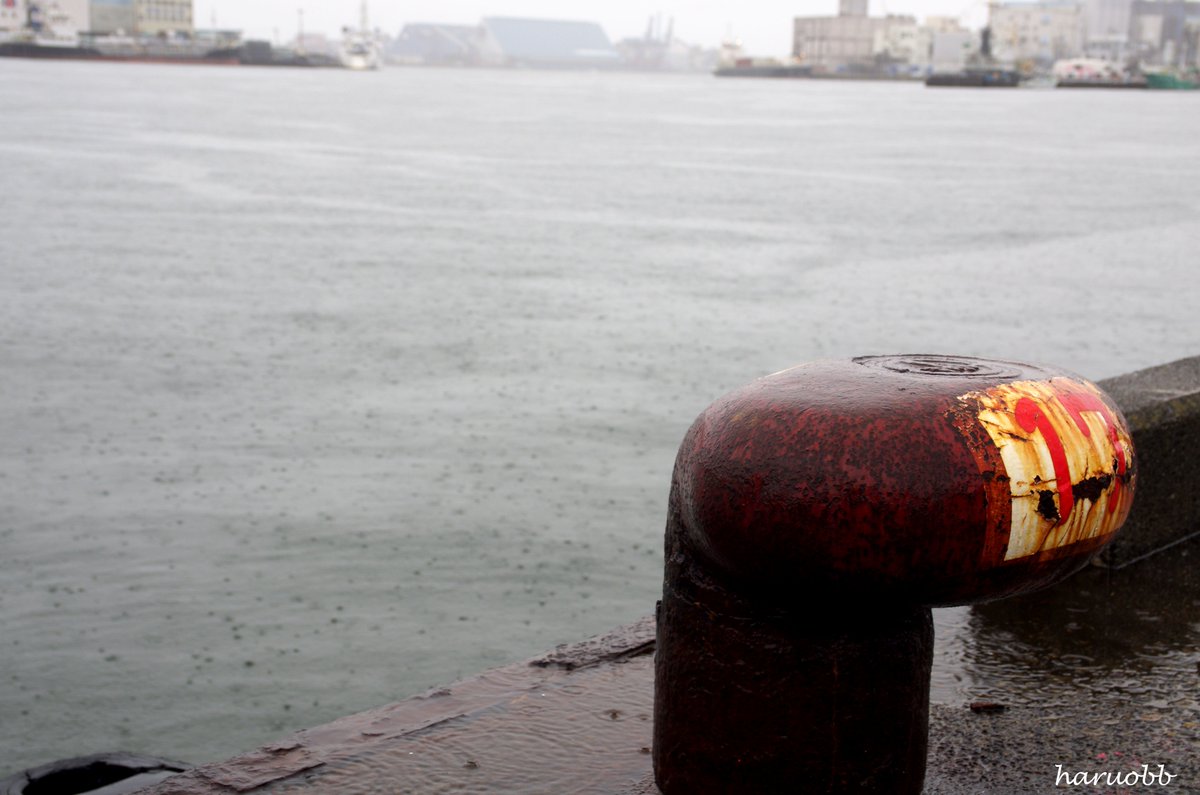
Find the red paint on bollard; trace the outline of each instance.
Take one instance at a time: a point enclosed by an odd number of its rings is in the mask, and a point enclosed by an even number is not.
[[[671,495],[664,594],[659,614],[654,748],[656,777],[663,792],[738,792],[919,793],[923,782],[932,640],[929,607],[995,599],[1049,585],[1075,571],[1112,538],[1130,508],[1136,471],[1129,433],[1117,407],[1092,384],[1069,373],[1018,363],[938,356],[903,356],[811,363],[761,379],[716,401],[696,420],[679,449]]]

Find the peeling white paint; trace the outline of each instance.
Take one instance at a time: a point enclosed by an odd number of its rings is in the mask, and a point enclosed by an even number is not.
[[[1128,430],[1101,401],[1099,389],[1087,382],[1057,377],[1049,381],[1018,381],[962,396],[962,400],[978,402],[978,418],[998,449],[1010,480],[1011,524],[1005,560],[1011,560],[1113,534],[1125,520],[1132,494],[1121,477],[1131,458],[1132,446]],[[1091,480],[1093,490],[1097,487],[1095,478],[1108,483],[1089,499],[1078,485]],[[1088,429],[1085,434],[1076,418]]]

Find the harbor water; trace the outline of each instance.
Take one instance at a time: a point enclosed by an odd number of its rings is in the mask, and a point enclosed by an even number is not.
[[[419,692],[649,614],[661,587],[663,526],[673,453],[691,420],[722,392],[807,359],[877,353],[948,352],[1051,363],[1096,379],[1194,354],[1200,341],[1200,111],[1187,92],[925,90],[923,85],[718,79],[707,76],[460,70],[336,71],[3,61],[0,82],[0,775],[61,757],[118,749],[201,762],[232,754],[298,729]],[[992,612],[940,611],[934,700],[957,703],[991,692],[962,663]]]

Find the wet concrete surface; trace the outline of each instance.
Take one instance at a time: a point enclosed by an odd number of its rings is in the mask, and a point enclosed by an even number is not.
[[[1160,765],[1177,777],[1168,785],[1149,788],[1159,792],[1200,793],[1200,542],[1193,540],[1122,570],[1088,569],[1056,588],[1019,598],[972,608],[964,664],[979,687],[979,700],[1006,706],[1004,712],[979,714],[961,705],[939,705],[932,710],[927,793],[1022,793],[1055,791],[1056,765],[1071,773],[1140,770],[1143,763],[1154,771]],[[1071,787],[1074,792],[1141,791],[1137,788]]]
[[[1058,775],[1162,770],[1173,778],[1151,791],[1200,794],[1200,541],[1188,542],[1121,571],[1091,567],[1051,590],[971,608],[963,665],[976,687],[977,703],[935,703],[931,710],[930,746],[925,793],[945,795],[1133,791],[1140,789],[1055,785]],[[419,697],[311,729],[242,757],[196,769],[149,790],[147,795],[194,795],[235,792],[442,793],[655,793],[650,758],[654,623],[648,618],[600,638],[559,649],[535,660],[495,670]]]
[[[649,618],[604,637],[565,648],[531,661],[501,668],[416,698],[299,733],[279,743],[222,763],[199,768],[149,791],[157,795],[239,792],[436,793],[518,792],[591,793],[617,792],[635,785],[650,769],[654,626]]]

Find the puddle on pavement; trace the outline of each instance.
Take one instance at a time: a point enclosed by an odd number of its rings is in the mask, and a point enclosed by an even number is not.
[[[1033,704],[1046,707],[1079,700],[1141,702],[1149,709],[1182,708],[1196,710],[1200,673],[1200,538],[1117,572],[1092,567],[1050,590],[958,611],[934,611],[953,614],[935,657],[934,702],[945,703],[984,700],[1014,705]]]

